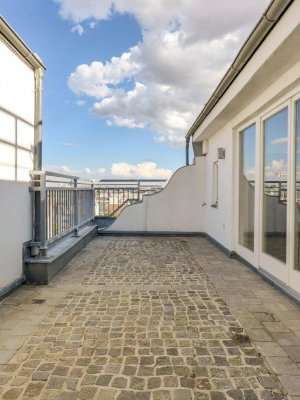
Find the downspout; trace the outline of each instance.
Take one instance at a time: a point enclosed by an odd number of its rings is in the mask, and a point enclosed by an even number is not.
[[[34,70],[35,84],[35,102],[34,125],[34,170],[39,172],[42,168],[42,107],[43,85],[43,81],[44,69],[40,67]]]
[[[189,148],[190,140],[190,136],[187,136],[186,139],[186,166],[190,165],[189,164]]]

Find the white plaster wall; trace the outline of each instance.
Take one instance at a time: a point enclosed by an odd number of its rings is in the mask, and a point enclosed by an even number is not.
[[[195,159],[195,165],[183,167],[176,171],[165,188],[160,193],[149,196],[145,196],[142,202],[128,207],[121,213],[119,217],[108,229],[108,231],[151,232],[206,232],[206,226],[205,222],[206,206],[201,205],[207,201],[206,182],[205,176],[206,174],[206,163],[204,157],[199,157]]]
[[[0,151],[0,244],[1,248],[0,267],[0,290],[22,277],[22,244],[31,239],[30,197],[29,192],[29,171],[33,169],[34,121],[34,71],[22,61],[7,45],[0,40]]]
[[[206,215],[207,219],[207,233],[224,246],[229,249],[231,249],[231,232],[232,228],[231,217],[231,210],[232,194],[231,190],[232,184],[232,131],[229,126],[225,126],[224,129],[209,139],[209,151],[206,157],[206,183],[208,200],[207,205],[207,211]],[[213,162],[218,161],[218,207],[216,208],[211,207],[212,203],[213,177]],[[218,148],[225,148],[225,159],[218,159]]]

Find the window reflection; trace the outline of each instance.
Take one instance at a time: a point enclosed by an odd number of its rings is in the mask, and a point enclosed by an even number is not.
[[[283,262],[286,262],[286,234],[287,212],[287,161],[288,139],[288,111],[287,108],[267,119],[264,123],[264,184],[263,207],[263,251]]]
[[[245,247],[253,251],[254,249],[254,220],[255,198],[255,139],[256,129],[254,124],[240,133],[240,163],[239,186],[239,243]]]

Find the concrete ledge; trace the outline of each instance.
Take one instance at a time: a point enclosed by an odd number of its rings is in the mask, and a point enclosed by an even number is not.
[[[98,230],[98,235],[103,236],[156,236],[172,236],[176,237],[189,236],[195,236],[206,237],[206,234],[201,232],[177,232],[169,231],[171,232],[165,231],[133,231],[129,232],[123,231],[115,231],[109,230],[111,231],[101,230],[102,229]]]
[[[42,284],[48,284],[55,275],[79,252],[96,236],[97,230],[97,225],[93,225],[82,228],[79,232],[79,237],[69,236],[60,240],[60,241],[56,243],[49,249],[47,258],[29,257],[24,260],[25,264],[25,277],[28,282]]]

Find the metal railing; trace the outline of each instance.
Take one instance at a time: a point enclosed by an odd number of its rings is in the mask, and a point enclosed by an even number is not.
[[[80,177],[45,171],[34,171],[30,172],[31,184],[30,190],[32,194],[32,241],[30,242],[31,254],[46,257],[48,246],[64,236],[73,233],[73,236],[78,236],[78,229],[94,220],[95,216],[116,216],[128,205],[138,201],[141,201],[144,195],[153,194],[158,192],[163,189],[163,184],[167,180],[149,180],[145,179],[137,180],[103,180],[96,182],[79,178]]]
[[[32,193],[32,254],[37,255],[46,256],[48,245],[71,232],[76,236],[80,227],[88,223],[94,219],[94,189],[93,182],[81,179],[75,176],[60,174],[47,171],[32,171],[30,174],[32,185],[30,189]]]
[[[151,179],[129,180],[114,180],[104,179],[95,185],[95,214],[101,217],[105,216],[110,217],[116,217],[127,206],[142,200],[143,196],[157,193],[161,191],[166,181],[165,179],[157,179],[149,180]]]

